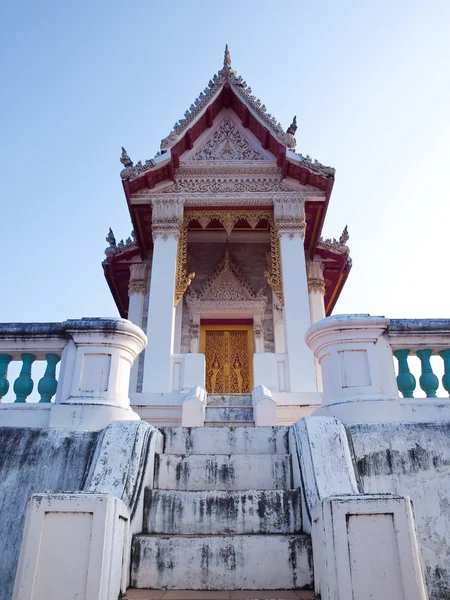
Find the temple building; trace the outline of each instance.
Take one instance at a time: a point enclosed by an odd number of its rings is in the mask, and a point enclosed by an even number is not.
[[[204,387],[209,395],[249,394],[260,384],[269,390],[277,405],[277,422],[291,424],[320,405],[321,377],[303,337],[311,324],[331,314],[351,268],[346,227],[338,240],[320,237],[334,183],[335,170],[296,152],[296,117],[285,131],[232,67],[230,53],[226,46],[223,66],[162,143],[156,158],[135,164],[123,148],[121,158],[123,187],[134,229],[131,237],[118,243],[110,229],[103,270],[121,316],[144,328],[149,344],[134,369],[130,391],[133,407],[151,423],[174,424],[181,422],[180,406],[184,394],[195,386]]]
[[[335,170],[296,152],[296,117],[285,131],[235,71],[226,47],[223,66],[169,134],[155,158],[135,164],[122,148],[122,181],[133,227],[130,238],[118,242],[110,229],[103,270],[121,317],[72,319],[59,323],[0,323],[0,600],[203,600],[207,599],[450,600],[450,319],[394,319],[364,314],[332,315],[351,268],[346,226],[338,239],[323,239],[321,233],[334,182]]]

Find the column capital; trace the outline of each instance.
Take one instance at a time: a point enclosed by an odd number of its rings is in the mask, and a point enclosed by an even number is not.
[[[308,292],[311,293],[317,292],[325,296],[325,282],[323,274],[323,270],[324,266],[321,261],[308,261],[307,264]]]
[[[148,264],[146,263],[141,262],[137,263],[130,264],[130,277],[128,289],[128,295],[138,294],[145,295],[147,287],[147,274]]]
[[[304,241],[306,227],[306,223],[304,207],[304,197],[296,194],[291,194],[284,196],[274,196],[273,200],[274,204],[274,217],[278,235],[279,238],[286,237],[290,239],[294,239],[294,237],[301,237]]]
[[[179,239],[183,221],[183,216],[184,198],[177,198],[160,196],[152,198],[152,234],[154,242],[158,238],[162,238],[165,240],[172,238]]]

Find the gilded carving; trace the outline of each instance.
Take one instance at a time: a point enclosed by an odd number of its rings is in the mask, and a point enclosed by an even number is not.
[[[193,210],[185,210],[183,224],[178,245],[176,276],[176,286],[174,304],[177,305],[189,286],[187,282],[189,278],[186,271],[187,255],[187,230],[190,223],[195,220],[205,229],[211,221],[216,220],[222,224],[229,236],[238,220],[247,220],[252,228],[256,228],[259,222],[264,219],[268,222],[270,231],[271,257],[271,271],[265,273],[266,280],[283,305],[283,298],[279,242],[274,224],[272,210],[231,209],[233,210],[207,210],[203,211]]]
[[[212,394],[229,393],[250,393],[251,382],[248,340],[248,331],[206,331],[205,349],[206,363],[206,387],[208,392]]]

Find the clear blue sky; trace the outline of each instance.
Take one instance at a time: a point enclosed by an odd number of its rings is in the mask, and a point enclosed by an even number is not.
[[[129,236],[131,226],[119,176],[119,151],[123,144],[134,161],[154,157],[161,141],[221,65],[225,42],[229,44],[234,66],[284,127],[298,115],[297,150],[337,169],[336,182],[324,233],[337,237],[348,222],[354,267],[335,312],[366,312],[394,317],[449,316],[448,242],[450,217],[449,169],[450,157],[450,1],[381,0],[377,2],[296,1],[272,2],[263,0],[124,2],[109,0],[68,2],[41,0],[1,4],[0,17],[2,92],[0,96],[1,243],[3,248],[0,303],[0,321],[39,321],[118,314],[100,269],[108,226],[112,226],[117,238]]]

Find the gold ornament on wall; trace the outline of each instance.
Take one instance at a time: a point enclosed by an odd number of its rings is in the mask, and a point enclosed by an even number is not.
[[[192,221],[197,221],[204,230],[213,221],[217,221],[222,225],[229,236],[238,222],[244,220],[248,222],[252,229],[255,229],[261,220],[266,220],[269,226],[271,251],[271,269],[264,274],[267,282],[283,305],[283,299],[279,241],[274,221],[273,211],[265,209],[237,209],[233,210],[185,210],[181,232],[178,243],[175,295],[174,304],[176,306],[188,288],[196,274],[194,273],[187,274],[187,245],[188,227]]]

